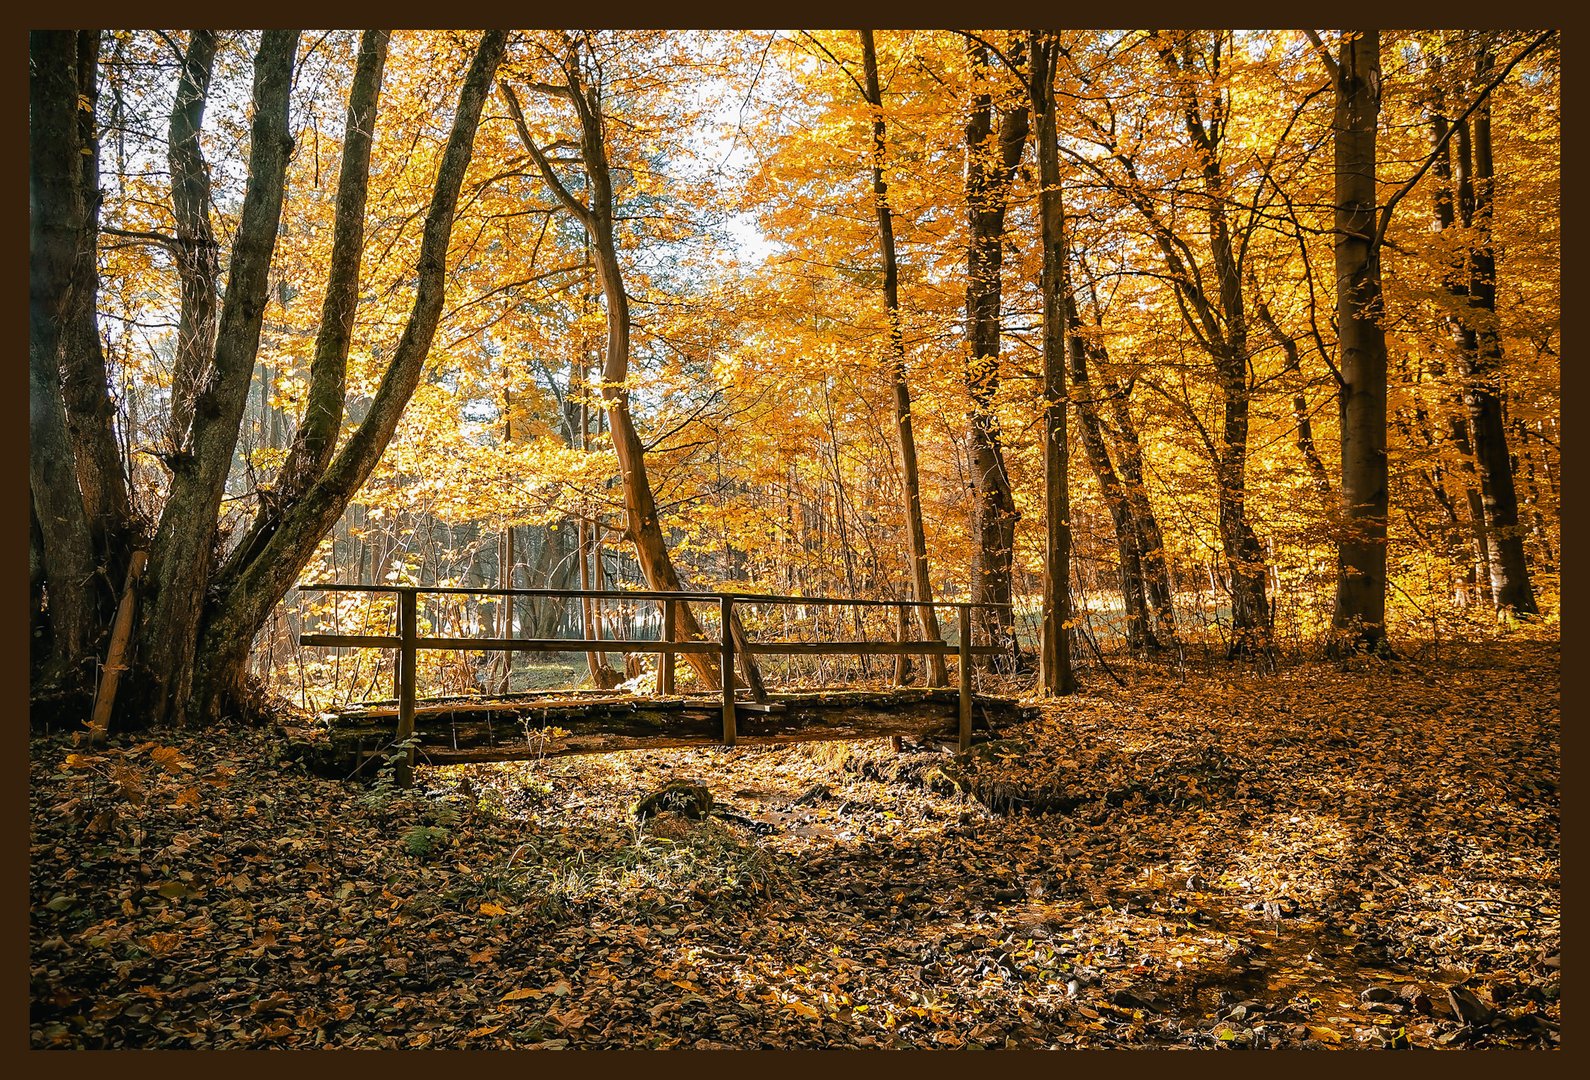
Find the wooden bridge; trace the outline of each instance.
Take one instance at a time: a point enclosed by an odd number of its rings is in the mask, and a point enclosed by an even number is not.
[[[973,645],[973,610],[997,605],[727,593],[446,587],[315,583],[299,587],[305,593],[377,593],[396,597],[396,634],[302,633],[300,646],[391,649],[396,651],[396,703],[352,708],[329,716],[329,730],[297,749],[325,772],[353,773],[397,743],[412,740],[407,760],[398,762],[398,782],[409,784],[416,751],[431,764],[512,760],[560,754],[717,743],[725,746],[894,735],[955,738],[963,750],[971,745],[975,710],[987,726],[1013,712],[1015,702],[973,693],[973,658],[999,655],[1003,650],[992,644]],[[659,656],[655,693],[619,696],[600,690],[419,702],[417,657],[420,650],[546,653],[653,653]],[[661,608],[657,638],[552,638],[421,636],[421,596],[445,594],[655,603]],[[959,686],[869,691],[766,693],[756,656],[828,655],[957,658]],[[809,609],[836,606],[862,608],[892,607],[898,615],[895,640],[755,640],[737,632],[736,609],[753,605]],[[716,657],[719,686],[709,694],[676,694],[675,658],[692,655]],[[956,610],[958,641],[908,639],[909,611],[927,607]],[[679,604],[709,605],[718,611],[717,638],[678,639]],[[904,675],[904,660],[897,661],[896,682]]]

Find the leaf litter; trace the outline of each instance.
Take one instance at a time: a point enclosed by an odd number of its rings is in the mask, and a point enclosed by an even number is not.
[[[1355,1048],[1556,1046],[1560,1030],[1559,652],[1550,644],[1445,649],[1443,659],[1301,664],[1263,675],[1234,669],[1182,674],[1148,664],[1127,669],[1128,689],[1093,687],[964,756],[889,741],[649,751],[421,771],[414,791],[323,781],[279,757],[269,728],[161,733],[90,750],[59,736],[32,742],[30,1032],[34,1047],[1020,1047]],[[705,818],[662,810],[636,822],[637,801],[675,780],[707,785],[715,807]]]

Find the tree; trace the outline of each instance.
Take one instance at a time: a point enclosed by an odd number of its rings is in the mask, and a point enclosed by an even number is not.
[[[242,541],[221,562],[216,519],[237,443],[257,355],[292,146],[288,117],[298,31],[265,31],[255,57],[252,125],[246,185],[211,347],[204,348],[203,318],[192,309],[207,302],[185,276],[205,273],[205,258],[184,262],[183,345],[200,357],[190,412],[184,407],[185,428],[169,458],[170,491],[151,540],[149,585],[136,632],[135,674],[117,705],[126,723],[212,719],[228,709],[251,704],[243,692],[250,646],[256,634],[379,459],[420,377],[441,312],[453,214],[486,94],[506,43],[502,32],[482,34],[465,79],[425,220],[413,309],[365,417],[338,452],[333,453],[343,402],[347,340],[356,304],[368,161],[386,34],[368,31],[361,44],[337,198],[336,240],[312,377],[314,404],[278,489]],[[197,34],[184,57],[173,131],[174,182],[180,186],[194,179],[192,134],[203,112],[207,40]],[[203,247],[202,205],[190,205],[183,195],[175,215],[195,243],[174,242],[179,249]],[[51,623],[70,613],[65,598],[51,594]],[[69,368],[82,358],[64,357]]]
[[[536,89],[570,103],[576,115],[579,153],[588,187],[586,200],[579,199],[559,178],[547,156],[530,133],[515,91],[505,80],[499,85],[522,143],[549,189],[590,235],[605,304],[608,336],[600,386],[621,474],[626,516],[626,531],[652,590],[683,591],[680,578],[670,559],[644,457],[644,447],[635,427],[629,404],[630,310],[614,234],[614,189],[605,140],[601,88],[582,63],[580,42],[568,33],[562,39],[562,52],[552,59],[562,82],[536,85]],[[688,604],[675,604],[679,640],[699,639],[703,632]],[[692,653],[686,658],[705,685],[714,686],[720,676],[710,656]],[[737,616],[723,632],[732,633],[743,662],[748,642]],[[759,696],[763,693],[754,663],[743,663],[748,683]],[[722,680],[733,679],[732,672],[721,672]]]
[[[67,344],[85,344],[79,320],[93,311],[93,225],[90,206],[96,195],[83,189],[90,176],[82,161],[93,145],[84,145],[79,119],[80,101],[94,97],[89,88],[97,77],[90,41],[75,32],[34,31],[30,35],[30,239],[29,345],[30,481],[35,592],[48,615],[39,629],[51,638],[38,683],[45,693],[72,692],[86,684],[105,612],[108,579],[101,577],[80,472],[92,478],[87,490],[113,491],[121,486],[120,470],[105,471],[96,456],[78,454],[70,436],[64,386],[70,388],[73,403],[105,392],[102,370],[96,373],[93,350],[81,349],[63,357]]]
[[[1006,236],[1006,214],[1013,177],[1022,157],[1029,128],[1027,93],[996,108],[989,86],[989,46],[980,37],[968,36],[967,47],[974,77],[979,81],[966,120],[966,211],[969,227],[967,249],[966,330],[969,353],[965,375],[971,403],[969,439],[972,475],[976,496],[974,508],[977,560],[972,572],[972,601],[995,605],[975,612],[994,642],[1008,654],[1014,654],[1014,614],[1012,606],[1012,564],[1018,514],[1003,451],[995,402],[1000,380],[1002,265]],[[1023,44],[1018,37],[1011,48],[1018,65]]]
[[[1386,535],[1389,506],[1387,447],[1387,356],[1382,321],[1379,251],[1376,242],[1376,130],[1381,88],[1379,31],[1344,32],[1331,72],[1335,85],[1335,261],[1340,362],[1341,513],[1336,600],[1332,620],[1334,649],[1385,651]]]
[[[911,396],[907,377],[898,292],[898,270],[887,184],[884,178],[886,131],[872,30],[860,30],[865,82],[862,93],[872,110],[872,175],[883,267],[883,291],[889,326],[892,385],[905,491],[905,519],[910,542],[911,575],[919,627],[927,640],[940,640],[940,632],[932,598],[911,407]],[[948,680],[944,657],[935,654],[928,659],[932,685],[941,686]]]
[[[1069,336],[1066,318],[1065,239],[1054,84],[1059,38],[1054,32],[1029,31],[1031,109],[1037,120],[1036,144],[1039,168],[1042,253],[1044,444],[1045,535],[1042,622],[1039,680],[1043,694],[1066,695],[1076,689],[1070,655],[1070,606],[1069,591],[1071,534],[1066,413],[1065,352]]]

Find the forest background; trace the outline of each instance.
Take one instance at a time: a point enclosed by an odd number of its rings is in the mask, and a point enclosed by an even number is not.
[[[90,695],[135,551],[150,554],[122,715],[147,719],[217,711],[260,683],[314,708],[385,692],[390,656],[297,650],[294,635],[309,626],[382,633],[391,601],[292,593],[299,581],[592,588],[676,581],[698,590],[1014,601],[983,633],[1035,653],[1053,494],[1043,446],[1058,416],[1066,459],[1071,651],[1264,656],[1341,644],[1342,551],[1376,543],[1344,493],[1344,381],[1352,382],[1339,316],[1340,237],[1371,248],[1383,295],[1360,321],[1385,335],[1384,622],[1344,639],[1394,649],[1557,618],[1560,519],[1559,54],[1556,35],[1530,31],[1383,31],[1358,77],[1349,66],[1370,38],[1294,31],[828,32],[102,32],[34,36],[34,224],[33,321],[32,559],[36,707]],[[640,606],[462,599],[427,616],[451,632],[639,636]],[[617,657],[503,670],[462,654],[421,653],[425,694],[647,678]],[[1354,76],[1372,104],[1368,232],[1342,226],[1341,110]],[[1052,136],[1063,212],[1063,273],[1046,277],[1040,149]],[[642,459],[650,513],[632,481]]]

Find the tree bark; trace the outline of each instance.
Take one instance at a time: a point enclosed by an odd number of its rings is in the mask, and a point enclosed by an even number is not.
[[[1019,517],[1003,454],[995,401],[1000,381],[1001,281],[1006,214],[1011,181],[1024,149],[1029,125],[1026,101],[999,109],[997,138],[994,123],[996,111],[991,94],[985,88],[974,96],[965,127],[966,149],[965,186],[969,235],[967,250],[966,324],[969,349],[966,378],[971,403],[969,441],[975,499],[973,521],[977,555],[972,574],[972,602],[1000,605],[973,612],[1002,653],[987,660],[1009,662],[1014,654],[1014,615],[1011,603],[1015,526]],[[988,47],[972,38],[967,48],[975,73],[985,74],[989,63]],[[1013,50],[1019,63],[1021,41],[1016,41]]]
[[[30,31],[30,179],[29,326],[30,488],[42,544],[43,582],[52,637],[49,657],[38,685],[74,693],[89,685],[93,649],[100,629],[95,598],[96,567],[90,525],[80,488],[61,392],[61,351],[83,264],[82,249],[94,239],[86,235],[78,119],[79,75],[77,34],[69,31]]]
[[[82,167],[83,226],[74,290],[63,330],[61,366],[63,404],[80,487],[96,556],[104,567],[104,582],[120,580],[126,569],[127,539],[133,524],[128,488],[115,432],[115,403],[111,396],[97,319],[98,282],[96,245],[100,199],[97,118],[99,31],[80,31],[78,35],[78,144]],[[110,588],[98,588],[99,615],[108,620],[115,602]]]
[[[1387,445],[1387,355],[1383,328],[1379,252],[1377,243],[1376,126],[1380,101],[1380,51],[1378,30],[1343,32],[1334,74],[1336,86],[1334,130],[1335,166],[1335,262],[1340,350],[1341,490],[1336,598],[1332,622],[1331,652],[1387,650],[1385,615],[1387,521],[1389,509]]]
[[[1066,419],[1065,350],[1068,339],[1065,306],[1065,240],[1054,85],[1054,65],[1059,43],[1054,32],[1030,31],[1029,101],[1037,124],[1036,142],[1040,184],[1039,210],[1042,246],[1041,292],[1043,307],[1044,466],[1046,534],[1045,538],[1039,676],[1040,693],[1063,696],[1077,689],[1071,663],[1069,577],[1071,530],[1068,479],[1068,448]]]
[[[902,479],[905,492],[905,516],[909,543],[911,575],[918,624],[926,640],[941,640],[936,610],[932,607],[932,592],[921,504],[918,465],[915,445],[898,294],[898,270],[887,184],[884,178],[886,127],[883,115],[874,40],[871,30],[860,30],[865,76],[865,97],[873,112],[872,139],[872,173],[884,274],[883,290],[889,327],[892,389],[902,462]],[[947,684],[947,667],[942,655],[927,656],[930,686],[940,687]]]
[[[217,47],[217,34],[209,30],[194,30],[184,54],[168,134],[168,153],[173,215],[176,226],[176,261],[180,291],[179,325],[173,366],[169,438],[171,451],[179,454],[187,449],[194,407],[206,367],[213,359],[217,329],[217,293],[220,274],[219,250],[210,221],[211,186],[209,171],[199,142]]]

